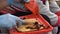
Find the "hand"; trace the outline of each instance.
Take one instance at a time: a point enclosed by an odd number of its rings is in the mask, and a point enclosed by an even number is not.
[[[36,22],[39,22],[35,19],[25,19],[25,23],[26,23],[30,25],[32,25]]]
[[[25,22],[28,23],[34,23],[38,21],[35,19],[25,19]]]

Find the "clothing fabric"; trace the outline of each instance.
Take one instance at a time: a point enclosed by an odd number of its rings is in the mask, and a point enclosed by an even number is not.
[[[23,16],[28,15],[33,13],[28,9],[26,7],[26,10],[24,12],[23,9],[17,7],[12,5],[12,6],[7,7],[7,9],[2,10],[0,13],[0,15],[4,14],[9,13],[16,16]]]
[[[14,0],[9,0],[7,1],[12,1],[7,8],[8,9],[4,9],[4,10],[0,12],[0,15],[3,14],[9,13],[14,15],[17,16],[23,16],[28,15],[33,13],[28,9],[26,8],[24,4],[20,3],[18,3]],[[30,0],[25,0],[23,1],[28,2],[29,1],[30,3]]]
[[[16,0],[6,0],[8,1],[8,5],[10,5]],[[27,3],[31,1],[29,0],[23,0]]]
[[[28,9],[26,7],[22,8],[18,7],[14,5],[10,6],[10,7],[15,10],[16,13],[13,15],[19,16],[23,16],[32,14],[32,12]]]

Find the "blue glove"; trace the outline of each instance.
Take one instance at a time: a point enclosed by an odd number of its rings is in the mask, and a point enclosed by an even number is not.
[[[25,21],[13,15],[9,14],[3,14],[5,15],[1,15],[0,18],[0,29],[1,27],[10,28],[8,29],[15,27],[18,20],[19,26],[23,24],[24,22]]]

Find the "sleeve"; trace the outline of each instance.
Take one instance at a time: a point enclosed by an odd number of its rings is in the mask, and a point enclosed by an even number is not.
[[[42,1],[39,1],[37,0],[39,9],[40,14],[43,14],[49,17],[51,21],[51,25],[53,25],[53,26],[57,23],[58,19],[58,16],[57,15],[53,13],[48,9],[47,8],[45,5],[43,5]]]

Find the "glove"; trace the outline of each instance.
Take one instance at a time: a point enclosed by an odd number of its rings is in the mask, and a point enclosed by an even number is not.
[[[55,23],[55,27],[60,25],[60,16],[58,16],[58,20],[56,24]]]
[[[60,9],[58,5],[55,0],[50,0],[50,10],[58,16],[58,20],[56,24],[54,25],[57,26],[60,24]]]
[[[58,19],[58,16],[50,11],[46,5],[44,5],[42,1],[38,0],[35,1],[39,4],[38,5],[40,14],[42,14],[48,16],[51,22],[51,26],[52,24],[53,26],[57,23]]]
[[[58,5],[55,0],[50,0],[50,9],[52,12],[57,14],[57,16],[60,12],[60,9]],[[59,12],[59,13],[58,14],[58,12]]]
[[[19,19],[17,19],[19,18],[15,16],[10,14],[3,14],[5,15],[1,15],[0,18],[0,28],[3,27],[10,29],[16,26],[16,22],[19,22],[19,25],[22,25],[24,21],[25,20]]]

